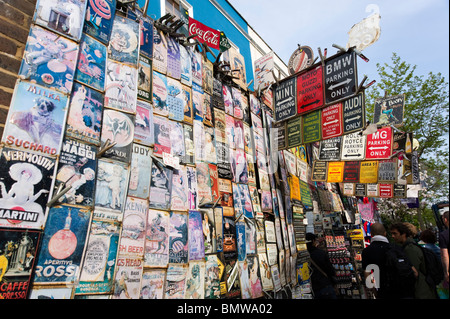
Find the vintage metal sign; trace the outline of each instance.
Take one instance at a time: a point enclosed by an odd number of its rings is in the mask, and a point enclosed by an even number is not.
[[[377,183],[378,179],[378,161],[363,161],[365,162],[361,162],[360,173],[360,182],[363,183]]]
[[[363,91],[355,96],[348,99],[342,102],[343,120],[343,134],[347,134],[353,132],[358,131],[364,128],[365,124],[365,97]]]
[[[354,133],[350,134],[342,136],[342,144],[341,159],[345,161],[346,160],[364,160],[365,156],[366,136],[362,135],[358,133]]]
[[[291,75],[299,72],[302,70],[307,68],[313,64],[314,58],[313,50],[308,46],[301,46],[296,50],[294,52],[291,56],[288,63],[289,72]]]
[[[336,57],[331,58],[325,62],[325,72],[324,76],[325,92],[325,102],[326,104],[338,101],[356,94],[357,84],[356,55],[353,51],[337,55]]]
[[[393,184],[379,184],[379,197],[384,198],[392,198],[393,196]]]
[[[386,159],[390,157],[392,153],[392,127],[386,127],[378,130],[374,133],[367,135],[366,151],[365,158],[368,159]]]
[[[325,107],[322,111],[322,139],[328,139],[334,137],[340,136],[343,132],[342,117],[342,103],[338,103]]]
[[[343,137],[339,136],[338,137],[332,138],[325,140],[320,141],[319,150],[319,160],[324,161],[339,161],[341,157],[341,146],[342,138]]]
[[[327,182],[332,183],[339,183],[343,181],[344,163],[345,162],[329,162],[328,165],[328,175]]]
[[[302,143],[302,136],[301,121],[301,117],[299,117],[288,121],[286,126],[288,147],[290,148],[301,145]]]
[[[317,110],[302,117],[302,126],[303,144],[319,141],[321,140],[321,110]]]
[[[296,78],[292,78],[285,81],[280,82],[275,88],[274,93],[274,118],[276,122],[282,121],[291,118],[297,114],[296,99]]]
[[[343,182],[346,183],[357,183],[359,182],[360,162],[358,161],[347,161],[345,162],[344,163],[344,173]]]
[[[189,36],[196,34],[198,35],[193,39],[198,39],[199,42],[206,43],[210,47],[215,49],[220,50],[220,32],[209,27],[190,17],[189,18]]]
[[[324,103],[323,82],[323,69],[321,65],[316,67],[297,76],[297,101],[298,113],[302,114],[318,108],[322,107]]]
[[[375,100],[374,109],[374,123],[382,125],[388,125],[401,126],[403,122],[404,109],[405,103],[405,94],[398,95],[389,97]]]
[[[321,181],[323,182],[327,180],[327,167],[328,163],[326,162],[318,161],[314,161],[313,166],[311,177],[311,180],[314,181]]]

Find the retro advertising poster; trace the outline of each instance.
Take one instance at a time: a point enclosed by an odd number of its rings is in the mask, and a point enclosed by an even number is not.
[[[104,147],[107,143],[107,142],[116,144],[104,153],[104,157],[119,161],[126,163],[130,163],[131,159],[132,147],[134,138],[135,116],[114,110],[109,109],[105,109],[103,115],[103,121],[101,137],[101,147]]]
[[[236,229],[236,225],[235,221],[234,216],[228,217],[230,216],[224,216],[223,219],[223,235],[224,241],[223,250],[225,259],[235,259],[237,256]]]
[[[184,116],[183,121],[183,122],[191,124],[193,123],[193,109],[192,96],[192,92],[191,88],[187,86],[182,84],[182,90],[183,98],[182,96]]]
[[[185,212],[170,212],[170,221],[169,244],[169,263],[189,263],[188,256],[189,251],[188,244],[188,214]]]
[[[185,143],[183,125],[182,123],[173,121],[170,121],[171,129],[170,128],[171,153],[173,156],[178,158],[180,162],[183,162],[185,158],[186,152],[185,147]]]
[[[139,39],[140,31],[140,27],[138,22],[119,15],[116,15],[114,19],[110,38],[108,48],[108,59],[128,64],[133,66],[137,66],[139,55],[139,47],[140,43]]]
[[[205,92],[203,95],[203,111],[204,117],[203,121],[205,125],[210,126],[214,126],[214,115],[211,100],[211,96]]]
[[[255,256],[251,256],[247,258],[248,264],[249,280],[251,291],[252,300],[253,299],[263,297],[262,285],[261,283],[259,265],[258,258]]]
[[[201,163],[197,163],[196,169],[197,175],[197,186],[198,202],[201,203],[205,203],[212,202],[211,180],[210,179],[209,168],[208,163],[200,162]]]
[[[205,261],[190,261],[186,278],[186,287],[185,292],[184,299],[204,299],[205,289]]]
[[[231,87],[232,98],[233,108],[233,116],[237,119],[243,119],[243,113],[242,98],[242,94],[239,88],[233,87]]]
[[[102,121],[103,105],[104,98],[103,94],[75,81],[71,95],[65,133],[68,136],[96,145],[100,145],[100,137]]]
[[[223,85],[221,81],[222,80],[216,79],[214,76],[213,81],[213,87],[212,102],[212,106],[221,110],[224,111],[224,107],[223,90]]]
[[[116,259],[120,232],[120,228],[118,224],[104,221],[98,221],[93,219],[91,224],[88,242],[85,248],[84,260],[79,282],[76,288],[76,294],[84,295],[85,294],[107,294],[112,292],[116,263]]]
[[[164,34],[157,29],[158,28],[153,28],[154,33],[153,34],[153,69],[165,75],[167,71],[167,64],[168,54],[167,41]]]
[[[205,299],[220,299],[220,280],[224,271],[224,265],[216,255],[206,255],[205,272]]]
[[[198,121],[203,122],[204,114],[204,108],[203,89],[198,85],[194,83],[193,82],[192,91],[192,95],[193,115],[193,119]]]
[[[179,46],[180,52],[181,74],[180,73],[181,83],[188,86],[192,86],[192,54],[193,54],[190,48],[189,47],[187,48],[182,45]]]
[[[214,127],[204,126],[204,131],[205,141],[204,148],[205,160],[206,162],[216,164],[217,162],[215,134]]]
[[[150,186],[149,202],[150,208],[163,209],[169,209],[171,202],[172,178],[173,170],[152,161],[151,177]]]
[[[226,118],[225,113],[224,111],[217,108],[214,108],[215,129],[215,137],[217,142],[226,143],[227,143],[226,130]]]
[[[84,27],[83,31],[93,37],[105,44],[108,44],[110,37],[113,22],[115,14],[116,4],[116,0],[89,0],[87,6]]]
[[[150,147],[134,143],[131,163],[130,170],[130,177],[128,189],[128,195],[140,198],[147,199],[149,196],[152,158],[151,157],[152,151]]]
[[[168,47],[167,48],[167,75],[175,79],[181,80],[181,57],[180,46],[176,38],[169,36],[167,37],[166,38]]]
[[[138,76],[137,67],[116,62],[108,59],[106,69],[105,91],[104,106],[135,114],[136,110],[137,90],[137,80]]]
[[[7,227],[34,228],[38,229],[44,225],[47,207],[46,207],[53,185],[53,178],[55,171],[55,160],[36,153],[32,153],[3,147],[1,151],[0,164],[0,189],[1,193],[0,204],[0,227]]]
[[[215,233],[216,233],[217,252],[222,252],[223,250],[223,208],[221,207],[215,207],[214,210]]]
[[[26,44],[22,62],[18,74],[20,78],[33,82],[40,85],[66,93],[71,92],[78,55],[79,44],[56,34],[38,26],[32,26],[29,33]]]
[[[246,156],[244,150],[240,149],[236,149],[235,151],[230,150],[230,154],[231,166],[233,173],[234,178],[234,182],[239,183],[243,183],[247,184],[248,182],[248,174],[247,161]]]
[[[254,88],[256,91],[260,89],[264,89],[268,87],[274,80],[273,76],[271,72],[274,68],[274,52],[269,52],[269,53],[254,61],[254,67],[255,79]]]
[[[113,162],[100,159],[98,162],[95,196],[95,206],[106,209],[118,211],[122,211],[125,205],[127,190],[127,186],[129,182],[129,174],[128,165],[118,162]]]
[[[242,218],[241,220],[236,222],[236,228],[237,248],[237,253],[238,253],[237,257],[238,261],[244,261],[246,258],[246,248],[245,227],[245,223]]]
[[[87,144],[78,141],[70,138],[65,138],[63,144],[58,163],[55,186],[59,186],[60,184],[64,183],[63,187],[71,186],[70,190],[60,197],[59,201],[63,203],[86,206],[93,206],[94,202],[95,179],[96,175],[97,165],[96,155],[97,151],[97,147]]]
[[[81,39],[77,65],[75,73],[75,80],[99,91],[103,92],[105,84],[105,75],[107,52],[105,45],[91,37],[83,33],[82,41]]]
[[[34,14],[33,21],[37,24],[63,35],[76,41],[80,39],[83,28],[85,14],[86,10],[87,0],[59,0],[55,1],[43,0],[38,0],[36,4],[36,9]]]
[[[163,299],[184,299],[185,295],[187,275],[188,273],[188,268],[189,268],[187,264],[169,264],[167,270],[166,278],[165,282]]]
[[[211,61],[207,60],[203,60],[203,71],[202,69],[203,76],[202,74],[203,80],[203,86],[204,92],[210,95],[214,94],[213,93],[213,65]]]
[[[195,163],[194,158],[195,158],[194,137],[193,126],[188,124],[183,124],[184,139],[185,151],[185,155],[184,159],[181,159],[181,162],[185,164],[191,164],[193,165]]]
[[[136,142],[147,145],[153,145],[154,143],[153,120],[153,110],[151,104],[141,100],[137,100],[136,113],[135,119],[134,140]]]
[[[196,209],[197,207],[197,197],[198,199],[197,192],[197,181],[196,168],[188,166],[186,166],[187,179],[188,185],[188,205],[189,209]]]
[[[248,265],[248,260],[246,259],[241,261],[241,260],[238,261],[239,273],[239,277],[241,292],[241,298],[244,299],[251,299],[252,297],[252,292],[249,278]]]
[[[153,71],[153,76],[152,80],[153,84],[153,89],[152,93],[153,99],[153,108],[155,114],[168,117],[169,113],[169,109],[167,104],[168,94],[168,85],[167,78],[165,75],[155,71]]]
[[[196,260],[202,260],[205,256],[204,240],[203,229],[203,224],[202,215],[200,211],[190,210],[188,219],[189,227],[188,237],[189,249],[189,261]]]
[[[166,101],[169,113],[168,114],[169,119],[181,122],[184,120],[184,105],[186,101],[184,99],[185,96],[183,91],[181,82],[177,80],[167,77],[167,101]]]
[[[233,197],[234,207],[236,211],[236,212],[243,213],[245,217],[249,218],[253,218],[253,211],[251,198],[248,186],[247,184],[240,184],[233,183]]]
[[[196,50],[195,50],[192,55],[191,65],[192,67],[192,85],[196,84],[201,87],[203,83],[202,58],[203,60],[201,53]]]
[[[49,212],[43,237],[43,242],[37,262],[34,278],[34,283],[45,284],[74,283],[80,274],[81,263],[86,241],[91,220],[92,211],[78,207],[74,207],[66,205],[52,207]]]
[[[213,164],[208,164],[209,168],[210,181],[211,185],[211,189],[212,201],[215,202],[219,199],[219,190],[218,173],[217,166]]]
[[[35,267],[36,255],[40,244],[41,236],[41,230],[8,229],[0,229],[0,245],[2,253],[0,257],[1,263],[0,283],[2,288],[0,291],[0,299],[27,299],[28,291],[31,284],[31,276]]]
[[[153,20],[147,16],[143,16],[142,12],[138,10],[132,11],[134,10],[127,10],[127,17],[133,20],[138,21],[140,28],[140,34],[139,39],[140,41],[139,46],[140,48],[139,53],[146,57],[151,59],[153,55],[153,36],[154,30]]]
[[[262,288],[265,290],[272,290],[273,288],[273,283],[269,264],[268,262],[266,253],[262,253],[258,254],[259,265],[261,282]]]
[[[169,245],[170,217],[169,212],[151,209],[148,211],[147,226],[145,240],[144,267],[167,267],[169,259]]]
[[[114,285],[114,292],[111,298],[114,299],[138,299],[140,295],[140,289],[143,270],[143,263],[141,258],[132,258],[124,257],[119,254],[117,261],[117,270],[115,274]]]
[[[144,256],[144,251],[147,215],[148,209],[148,201],[145,199],[136,198],[128,196],[127,198],[122,225],[122,230],[119,249],[119,255],[123,257],[127,256],[131,258],[142,259]]]
[[[204,239],[204,244],[205,254],[217,253],[216,240],[216,230],[215,226],[214,213],[213,209],[204,209],[200,211],[203,217],[202,224],[203,233]]]
[[[164,295],[164,285],[166,274],[166,269],[148,269],[148,268],[143,271],[141,282],[141,290],[140,294],[139,299],[163,299]]]
[[[240,86],[241,88],[246,89],[247,84],[246,79],[246,73],[245,62],[243,56],[236,50],[237,49],[231,48],[227,51],[229,53],[228,54],[230,65],[231,70],[235,70],[236,71],[232,71],[232,75],[238,79],[233,79],[233,83],[234,82]]]
[[[234,112],[233,107],[233,99],[232,92],[230,86],[223,84],[222,88],[224,103],[224,110],[227,115],[229,115],[233,116]]]
[[[154,155],[159,157],[163,157],[163,153],[171,154],[171,126],[169,121],[167,118],[155,115],[153,118],[154,140]]]
[[[245,227],[246,249],[246,253],[249,254],[256,254],[257,242],[256,225],[254,221],[255,220],[249,220],[245,223]]]
[[[148,102],[152,102],[152,60],[142,55],[139,55],[138,74],[138,87],[137,94],[138,98],[142,99]]]
[[[22,81],[18,81],[16,84],[7,118],[5,125],[2,141],[7,146],[38,152],[48,156],[54,156],[59,154],[62,137],[65,125],[68,101],[68,97],[56,91],[45,88],[36,84]]]
[[[180,169],[174,169],[173,172],[172,182],[171,201],[171,210],[180,211],[186,211],[189,209],[188,202],[188,182],[187,178],[186,167],[180,165]]]

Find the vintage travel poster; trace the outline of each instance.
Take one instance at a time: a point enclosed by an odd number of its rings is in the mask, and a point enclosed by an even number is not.
[[[132,146],[134,138],[135,116],[125,113],[110,109],[105,109],[103,113],[103,121],[101,137],[101,147],[104,147],[107,142],[111,143],[115,143],[115,145],[104,153],[103,157],[127,163],[131,161]]]
[[[188,194],[188,183],[186,170],[186,166],[180,166],[180,169],[174,169],[173,172],[172,182],[171,199],[171,210],[178,211],[186,211],[189,209]]]
[[[167,64],[168,54],[167,41],[164,34],[157,29],[158,28],[153,28],[154,33],[153,34],[153,70],[157,71],[165,75],[167,71]]]
[[[68,115],[67,116],[67,122],[65,130],[65,135],[96,145],[100,145],[100,137],[103,113],[103,107],[104,95],[97,91],[75,81],[70,98]]]
[[[71,138],[65,138],[63,142],[62,150],[59,158],[55,184],[58,188],[59,184],[63,184],[63,188],[69,186],[72,188],[59,199],[60,202],[69,204],[87,206],[93,206],[94,200],[95,181],[97,166],[97,161],[96,157],[97,151],[97,147],[89,144],[83,143]]]
[[[117,270],[115,274],[114,285],[114,292],[111,298],[114,299],[138,299],[140,295],[140,289],[143,270],[143,262],[141,258],[130,258],[119,255],[117,258]]]
[[[171,127],[170,123],[168,119],[164,117],[155,115],[153,118],[154,130],[154,155],[159,157],[163,157],[163,153],[171,154]]]
[[[107,55],[107,50],[104,44],[85,34],[83,34],[80,44],[78,59],[75,75],[75,80],[99,91],[104,93],[105,83],[105,75]]]
[[[0,277],[0,282],[3,287],[0,292],[0,299],[27,299],[32,279],[32,275],[35,267],[37,254],[40,245],[41,235],[41,230],[9,229],[2,229],[0,232],[0,239],[1,255],[2,259]]]
[[[154,161],[152,161],[151,176],[150,187],[149,202],[150,208],[161,209],[170,209],[171,201],[172,179],[173,170],[167,167],[162,166],[161,164]]]
[[[148,212],[146,234],[145,239],[144,262],[144,267],[167,267],[169,259],[169,246],[170,216],[169,212],[165,211],[150,209]]]
[[[134,141],[139,143],[144,144],[149,146],[154,144],[153,119],[153,109],[151,104],[145,101],[138,99],[136,107],[135,126],[134,133]]]
[[[167,270],[166,278],[165,282],[164,291],[164,295],[163,299],[184,299],[185,295],[187,275],[188,273],[188,268],[189,268],[187,264],[169,264]]]
[[[61,142],[65,127],[68,101],[68,97],[56,91],[32,83],[21,81],[17,81],[15,87],[5,125],[2,141],[7,146],[33,151],[49,156],[55,156],[59,154],[60,150]]]
[[[46,205],[53,189],[53,178],[56,166],[54,158],[49,158],[39,154],[4,147],[1,149],[0,166],[0,227],[34,228],[38,229],[42,227],[45,222],[47,209]]]
[[[104,106],[115,109],[135,114],[136,110],[137,90],[137,80],[138,76],[137,67],[121,63],[108,59],[106,67],[105,93]]]
[[[169,113],[168,114],[169,119],[181,122],[184,120],[184,114],[185,110],[184,107],[186,102],[185,99],[185,95],[180,81],[167,77],[167,99],[166,101]]]
[[[140,38],[140,27],[138,22],[119,15],[115,15],[114,19],[111,34],[108,47],[108,59],[127,64],[137,67],[139,55]]]
[[[144,251],[146,230],[146,226],[148,207],[148,200],[144,199],[127,196],[126,204],[122,224],[122,230],[119,248],[119,255],[123,257],[128,257],[138,259],[143,259],[144,255]]]
[[[83,31],[93,37],[105,44],[108,44],[115,15],[116,5],[116,0],[103,0],[101,1],[87,1],[87,6],[84,27]]]
[[[149,195],[151,173],[152,157],[151,159],[152,151],[150,147],[134,143],[133,144],[133,150],[131,163],[130,170],[130,176],[128,190],[128,195],[144,199],[148,199]]]
[[[189,261],[198,260],[202,260],[205,256],[204,240],[203,229],[203,221],[201,212],[194,210],[190,210],[188,219],[189,229],[188,235],[189,251]]]
[[[181,46],[178,42],[176,38],[169,36],[167,37],[166,38],[168,47],[167,48],[167,75],[175,79],[180,80],[181,78],[181,54],[179,46],[180,47]]]
[[[49,284],[74,283],[80,274],[81,263],[92,215],[92,211],[78,207],[64,205],[52,207],[49,211],[42,240],[43,242],[37,262],[34,277],[34,283],[39,284]]]
[[[148,102],[152,102],[152,73],[153,75],[152,66],[152,60],[142,55],[139,55],[138,68],[138,81],[137,83],[138,87],[137,94],[138,98],[142,99]]]
[[[97,164],[98,164],[96,180],[95,199],[95,206],[116,211],[123,211],[126,199],[127,191],[127,187],[129,180],[129,172],[127,164],[100,159]]]
[[[99,221],[92,219],[88,242],[85,248],[81,273],[78,285],[77,284],[75,293],[80,295],[91,294],[107,294],[113,292],[114,282],[113,284],[116,264],[116,259],[120,234],[120,229],[118,224],[104,221]]]
[[[139,299],[164,299],[164,284],[166,276],[166,269],[150,269],[148,268],[143,271],[141,282],[141,290],[140,294]]]
[[[189,252],[188,241],[188,214],[185,212],[176,212],[172,211],[170,214],[170,221],[169,244],[169,263],[188,263]]]
[[[185,292],[184,299],[204,299],[205,291],[205,261],[190,261],[186,278],[186,287]]]
[[[38,26],[32,26],[29,33],[26,44],[22,62],[18,74],[21,79],[25,79],[48,88],[57,90],[64,93],[71,93],[78,54],[79,45],[75,42],[42,28]]]
[[[153,110],[155,114],[168,117],[169,113],[169,110],[167,102],[168,96],[168,85],[167,78],[164,74],[154,71],[153,72],[153,76],[152,80],[153,84]]]

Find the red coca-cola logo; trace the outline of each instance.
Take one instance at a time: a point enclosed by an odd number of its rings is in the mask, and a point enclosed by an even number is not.
[[[195,37],[195,38],[199,40],[201,43],[205,43],[210,47],[216,49],[220,49],[219,43],[220,37],[220,32],[210,28],[195,20],[190,18],[189,21],[189,35],[197,34],[199,36]]]

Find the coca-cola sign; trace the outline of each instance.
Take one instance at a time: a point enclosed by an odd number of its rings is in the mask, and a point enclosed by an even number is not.
[[[201,23],[194,19],[189,18],[189,35],[197,34],[198,35],[194,38],[200,40],[198,41],[202,43],[206,43],[210,47],[215,49],[220,50],[220,32],[216,30],[210,28]]]

